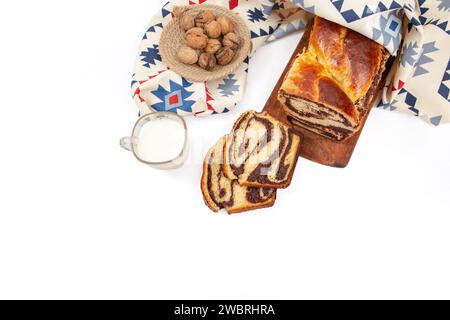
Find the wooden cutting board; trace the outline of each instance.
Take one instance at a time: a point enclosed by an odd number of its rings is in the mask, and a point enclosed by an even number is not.
[[[300,156],[318,163],[329,166],[342,168],[346,167],[349,162],[370,111],[369,110],[363,120],[363,123],[360,130],[344,141],[337,142],[300,127],[293,127],[302,138],[302,142],[300,150]],[[296,57],[308,44],[305,36],[303,36],[295,50],[290,60],[273,90],[263,110],[266,111],[279,120],[290,125],[283,110],[281,103],[278,101],[277,96],[279,90],[285,77]],[[309,33],[311,28],[306,29],[305,34]],[[376,101],[371,101],[371,106]],[[383,79],[380,83],[385,83]],[[375,97],[373,100],[377,100]]]

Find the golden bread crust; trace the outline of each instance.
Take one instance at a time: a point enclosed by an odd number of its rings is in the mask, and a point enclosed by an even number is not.
[[[212,211],[217,212],[223,207],[219,205],[212,199],[208,190],[208,164],[209,166],[211,161],[213,150],[214,152],[214,147],[212,147],[208,152],[206,156],[205,157],[203,164],[203,170],[201,180],[201,190],[204,200],[205,203]]]
[[[310,35],[307,49],[297,57],[280,89],[280,94],[288,97],[305,99],[311,102],[323,105],[335,111],[345,115],[353,126],[357,126],[361,118],[357,103],[365,97],[377,76],[383,60],[384,48],[380,45],[362,35],[337,24],[319,17],[315,17]]]

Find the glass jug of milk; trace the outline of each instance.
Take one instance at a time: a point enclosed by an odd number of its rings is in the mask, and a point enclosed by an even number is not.
[[[179,167],[183,164],[187,156],[187,129],[186,124],[183,118],[175,113],[165,112],[157,112],[144,115],[138,119],[133,129],[131,136],[122,138],[119,143],[123,148],[133,153],[136,159],[152,167],[159,169],[171,169]]]

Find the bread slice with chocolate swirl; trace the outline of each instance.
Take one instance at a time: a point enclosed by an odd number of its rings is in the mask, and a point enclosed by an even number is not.
[[[201,181],[201,188],[206,205],[213,211],[216,212],[223,208],[230,214],[237,213],[260,208],[269,207],[274,204],[276,197],[276,189],[270,188],[261,188],[241,186],[237,180],[228,179],[223,173],[223,153],[226,136],[220,139],[208,152],[205,158],[203,166],[203,173]]]
[[[291,181],[298,157],[298,151],[300,147],[300,137],[295,134],[294,130],[271,116],[266,112],[258,113],[254,111],[247,111],[236,121],[232,132],[228,137],[224,148],[224,163],[223,168],[225,176],[231,179],[237,179],[240,185],[258,187],[284,188],[288,187]]]

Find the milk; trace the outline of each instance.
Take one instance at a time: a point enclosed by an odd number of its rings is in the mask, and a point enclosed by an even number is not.
[[[178,157],[182,151],[185,143],[185,129],[182,123],[173,119],[165,117],[160,117],[152,119],[144,124],[139,131],[137,138],[137,143],[135,151],[139,158],[147,162],[163,162],[172,160]]]

